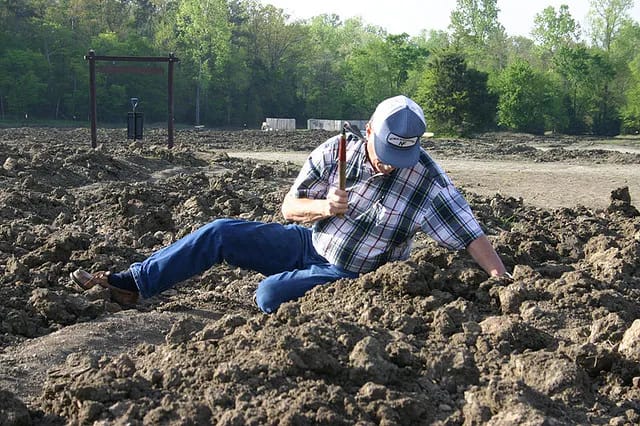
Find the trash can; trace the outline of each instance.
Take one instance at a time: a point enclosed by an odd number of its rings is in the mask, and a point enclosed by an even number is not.
[[[135,112],[139,102],[138,98],[131,98],[132,111],[127,113],[127,138],[135,140],[143,138],[143,113],[139,112]]]
[[[137,112],[128,112],[127,117],[127,138],[136,140],[137,139],[143,139],[143,113]]]

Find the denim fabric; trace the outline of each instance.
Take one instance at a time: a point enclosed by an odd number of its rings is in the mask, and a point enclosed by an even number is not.
[[[285,225],[274,223],[251,222],[237,219],[217,219],[168,246],[154,253],[142,262],[132,264],[130,268],[142,297],[151,297],[195,275],[202,273],[214,265],[223,262],[234,266],[259,272],[267,276],[259,285],[256,294],[256,301],[260,309],[267,313],[274,312],[280,304],[300,297],[316,285],[332,282],[341,278],[356,278],[358,274],[346,271],[329,263],[315,251],[312,244],[311,229],[298,225]]]

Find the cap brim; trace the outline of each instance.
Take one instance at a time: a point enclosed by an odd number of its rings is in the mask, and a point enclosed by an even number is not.
[[[414,166],[418,163],[420,155],[420,144],[419,142],[409,147],[397,147],[386,142],[374,134],[374,144],[376,156],[379,158],[382,163],[398,168],[410,168]]]

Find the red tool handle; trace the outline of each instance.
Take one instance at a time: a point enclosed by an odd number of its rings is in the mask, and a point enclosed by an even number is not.
[[[339,188],[344,191],[346,187],[346,132],[344,126],[340,137],[338,153],[339,183]]]

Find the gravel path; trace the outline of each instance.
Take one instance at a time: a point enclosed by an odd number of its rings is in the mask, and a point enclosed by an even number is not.
[[[582,205],[593,208],[605,208],[610,202],[610,191],[623,186],[628,186],[633,200],[640,200],[640,167],[636,164],[574,164],[566,162],[538,163],[504,160],[492,160],[488,161],[444,158],[433,156],[447,172],[458,186],[484,196],[491,196],[498,194],[505,196],[522,197],[525,203],[544,208],[574,207],[578,205]],[[232,157],[274,161],[289,161],[300,166],[307,159],[307,153],[296,151],[289,152],[245,151],[226,151]]]

